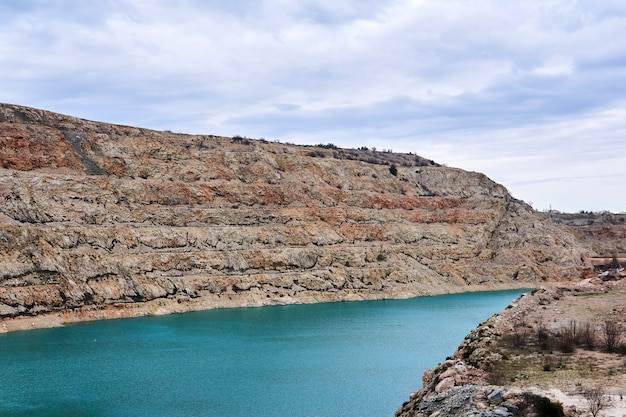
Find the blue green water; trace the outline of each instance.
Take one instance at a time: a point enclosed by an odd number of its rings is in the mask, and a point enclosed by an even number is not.
[[[420,388],[422,373],[451,355],[467,333],[495,312],[500,311],[520,295],[522,291],[506,291],[417,298],[413,299],[215,310],[177,315],[85,323],[54,329],[46,329],[0,335],[0,416],[118,416],[138,417],[253,416],[257,417],[306,416],[375,417],[392,416],[412,392]]]

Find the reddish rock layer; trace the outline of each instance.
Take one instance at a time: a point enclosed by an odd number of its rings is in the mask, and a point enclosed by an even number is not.
[[[567,280],[579,277],[587,251],[578,245],[575,238],[509,195],[506,189],[483,175],[440,166],[416,155],[298,146],[239,138],[178,134],[93,122],[20,106],[0,105],[0,319],[4,330],[34,326],[57,325],[64,321],[161,313],[227,306],[402,297],[508,287],[528,287],[544,281]],[[396,176],[388,168],[397,166]]]

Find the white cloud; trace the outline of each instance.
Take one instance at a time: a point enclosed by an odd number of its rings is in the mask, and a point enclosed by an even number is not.
[[[626,106],[618,110],[609,110],[587,115],[578,119],[554,122],[523,128],[510,128],[489,132],[481,131],[465,132],[463,142],[454,143],[455,137],[438,138],[448,146],[441,151],[436,143],[429,143],[429,154],[446,163],[485,173],[493,179],[506,185],[515,197],[531,202],[539,209],[553,208],[564,211],[595,210],[625,211],[626,207],[622,194],[626,172],[626,143],[623,139],[626,135]]]
[[[551,76],[558,76],[569,75],[574,72],[574,67],[572,59],[567,57],[559,56],[555,56],[550,58],[542,65],[532,70],[532,74]]]
[[[343,146],[369,146],[416,152],[441,162],[484,172],[541,206],[544,197],[532,198],[546,190],[566,191],[557,178],[577,178],[573,184],[586,184],[574,168],[594,164],[589,170],[623,178],[624,172],[615,168],[615,153],[602,151],[608,148],[623,150],[626,79],[626,43],[622,36],[626,21],[626,4],[620,1],[586,2],[501,2],[494,0],[287,1],[283,0],[250,0],[231,2],[190,0],[174,2],[164,0],[89,2],[61,0],[53,2],[5,1],[0,6],[0,66],[6,69],[0,91],[1,100],[35,106],[97,120],[194,133],[234,134],[311,143],[332,141]],[[551,202],[558,209],[561,201],[584,202],[584,193],[563,195]]]

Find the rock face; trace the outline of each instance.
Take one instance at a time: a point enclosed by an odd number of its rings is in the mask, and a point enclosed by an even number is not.
[[[606,212],[600,213],[583,213],[574,214],[562,213],[550,213],[546,215],[554,222],[560,225],[566,230],[575,235],[578,241],[584,244],[588,247],[595,253],[603,257],[622,256],[626,256],[626,213],[614,214]]]
[[[178,134],[93,122],[20,106],[0,105],[0,321],[0,332],[32,326],[58,325],[67,321],[166,313],[216,307],[402,297],[497,288],[535,286],[538,282],[578,279],[588,251],[579,245],[574,237],[508,194],[507,190],[483,175],[445,167],[415,155],[291,145],[239,138]]]

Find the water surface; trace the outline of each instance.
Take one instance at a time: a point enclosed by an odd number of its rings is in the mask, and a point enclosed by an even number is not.
[[[0,335],[0,416],[61,416],[170,417],[181,416],[259,417],[306,416],[375,417],[392,416],[412,392],[420,388],[422,373],[451,355],[467,333],[494,313],[502,310],[523,291],[505,291],[416,298],[412,299],[215,310],[177,315],[83,323],[55,329],[45,329]]]

